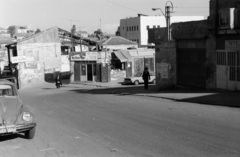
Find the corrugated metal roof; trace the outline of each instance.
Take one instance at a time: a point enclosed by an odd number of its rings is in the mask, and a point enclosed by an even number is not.
[[[129,50],[130,55],[133,57],[148,56],[154,56],[155,54],[155,50],[153,49],[135,49],[133,50]]]
[[[133,44],[137,45],[137,43],[135,42],[133,42],[125,38],[118,36],[112,36],[114,37],[110,37],[109,39],[99,42],[100,45],[133,45]]]

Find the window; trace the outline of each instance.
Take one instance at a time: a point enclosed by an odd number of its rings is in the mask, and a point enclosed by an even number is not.
[[[138,25],[137,27],[137,32],[138,30]]]
[[[123,29],[124,31],[124,26]]]
[[[128,28],[127,26],[127,30],[128,32]]]
[[[11,85],[0,85],[0,94],[1,98],[3,96],[7,97],[5,96],[16,96],[16,93]]]
[[[136,31],[136,26],[134,26],[134,31]]]

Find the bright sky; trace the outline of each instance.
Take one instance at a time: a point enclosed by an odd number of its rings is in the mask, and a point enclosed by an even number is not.
[[[165,13],[165,7],[167,0],[0,0],[0,27],[6,28],[10,25],[21,25],[28,26],[28,28],[35,30],[38,28],[41,30],[45,30],[54,26],[57,26],[61,28],[69,31],[73,24],[76,25],[77,30],[84,30],[90,33],[100,28],[100,23],[103,32],[111,33],[115,33],[116,30],[120,23],[120,19],[128,17],[136,17],[138,13],[155,16],[153,15],[161,14],[160,10],[152,11],[152,8],[161,8]],[[171,0],[174,7],[172,16],[209,16],[209,0]]]

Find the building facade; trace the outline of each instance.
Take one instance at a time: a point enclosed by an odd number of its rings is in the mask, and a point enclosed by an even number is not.
[[[130,17],[123,19],[120,20],[120,36],[124,37],[125,38],[138,43],[140,48],[141,47],[152,46],[153,44],[148,42],[148,29],[151,28],[155,28],[166,27],[166,20],[164,16],[147,16],[139,14],[137,17]],[[177,16],[171,18],[171,23],[178,22],[190,21],[197,20],[202,20],[205,18],[202,16]]]
[[[151,37],[153,42],[155,39],[156,47],[156,80],[158,88],[170,88],[177,85],[191,87],[207,89],[217,89],[240,90],[240,44],[239,26],[238,25],[240,21],[239,17],[240,1],[232,0],[210,0],[210,15],[207,20],[176,23],[171,25],[173,42],[161,41],[161,35],[165,35],[161,31],[156,29],[155,32],[151,30],[151,35],[153,32],[157,35]]]

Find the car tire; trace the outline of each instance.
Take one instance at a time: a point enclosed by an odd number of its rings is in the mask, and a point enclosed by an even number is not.
[[[36,127],[33,127],[33,128],[25,132],[25,137],[28,139],[33,139],[35,135],[35,133]]]
[[[137,79],[135,82],[134,80],[134,85],[138,85],[139,83],[139,81]]]
[[[156,84],[156,80],[155,79],[151,82],[154,84]]]

